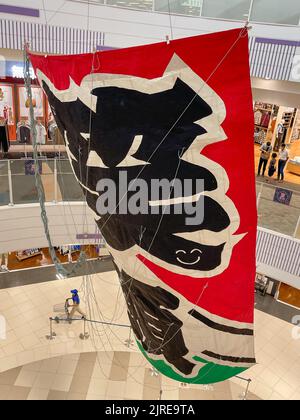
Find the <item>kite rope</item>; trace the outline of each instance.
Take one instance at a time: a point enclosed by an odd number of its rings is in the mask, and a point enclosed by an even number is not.
[[[241,31],[238,38],[225,55],[208,78],[207,81],[211,78],[221,65],[234,47],[241,37],[244,36],[244,31],[247,25]],[[203,84],[194,97],[185,109],[181,115],[170,130],[169,132],[164,138],[152,155],[153,156],[159,148],[162,143],[168,135],[172,130],[173,128],[184,114],[195,99],[198,95],[204,84]],[[208,282],[207,282],[200,294],[195,305],[194,304],[194,309],[198,306],[201,299],[204,293],[208,287],[209,286]],[[162,222],[163,218],[165,214],[165,210],[162,216],[160,223],[152,240],[152,241],[151,245],[152,245],[157,235]],[[175,336],[178,333],[179,329],[167,342],[163,343],[163,345],[159,347],[157,351],[170,342]],[[142,172],[144,168],[140,171],[140,173],[137,177],[138,179],[138,177]],[[187,317],[187,320],[191,315],[190,313]],[[108,223],[109,219],[113,216],[109,216],[111,217],[105,222]],[[133,277],[131,277],[131,280],[127,280],[132,282]],[[124,196],[120,201],[126,196],[126,192]],[[129,292],[127,296],[129,296],[130,290],[129,291]],[[149,251],[151,247],[151,246],[150,246]]]
[[[187,111],[198,96],[201,91],[221,66],[239,41],[239,40],[245,36],[244,33],[248,31],[246,24],[241,30],[238,37],[225,54],[205,81],[204,80],[202,84],[191,100],[180,115],[173,124],[167,133],[156,147],[146,162],[142,167],[135,179],[132,181],[131,188],[134,183],[138,179],[157,152],[166,139]],[[126,196],[129,190],[127,190],[121,198],[117,204],[114,211],[108,218],[103,226],[103,229],[110,220],[112,216]]]
[[[69,272],[61,263],[56,254],[52,241],[49,228],[49,222],[46,209],[46,205],[45,192],[39,168],[39,159],[38,152],[37,135],[36,122],[34,114],[33,100],[31,83],[30,64],[28,53],[28,44],[27,44],[24,51],[24,81],[30,105],[29,109],[30,119],[30,123],[33,146],[33,155],[35,166],[35,180],[41,212],[41,217],[43,224],[46,238],[48,243],[50,255],[55,266],[58,275],[65,277],[69,277],[73,276],[79,266],[81,266],[86,258],[86,254],[82,251],[77,262]]]
[[[182,115],[184,114],[193,101],[194,100],[193,98],[191,102],[184,111]],[[173,126],[170,131],[165,137],[163,140],[164,141],[165,139],[169,134],[173,128]],[[230,51],[228,51],[228,52],[225,57],[224,57],[222,61],[224,61],[227,55],[228,55]],[[216,72],[217,68],[222,64],[220,62],[219,64],[215,70]],[[214,71],[211,76],[207,79],[207,81],[211,78],[214,73]],[[195,96],[195,99],[198,95],[198,92]],[[160,146],[158,144],[157,151]],[[234,44],[230,50],[234,47],[235,44]],[[178,120],[180,120],[181,116],[180,116]],[[90,131],[91,133],[91,128],[93,127],[90,127]],[[154,155],[156,151],[154,151],[153,155]],[[156,238],[153,238],[153,242],[155,239]],[[177,120],[175,124],[176,126],[177,122]],[[204,291],[203,289],[202,293],[202,295]],[[238,41],[237,39],[236,43]],[[138,177],[140,175],[139,173]],[[106,224],[108,222],[107,220]],[[198,297],[201,298],[201,297],[202,296]],[[158,229],[159,231],[159,228]]]
[[[77,227],[72,210],[71,206],[70,208],[70,212],[72,217],[76,232],[78,233]],[[95,55],[97,57],[94,53],[93,57],[93,61],[91,70],[91,74],[96,70],[99,68],[94,66]],[[85,261],[87,273],[88,271],[89,273],[88,269],[90,268],[87,266],[92,264],[92,262],[87,260],[87,258],[85,258],[84,263]],[[88,27],[87,29],[89,30],[90,15],[89,10],[90,12],[89,5],[88,6],[88,17],[87,21],[88,23]],[[91,117],[90,120],[90,127],[89,132],[91,135],[92,127],[92,119]],[[83,183],[83,176],[81,171],[80,176],[81,183]],[[83,216],[84,220],[86,220],[87,222],[86,208],[85,206],[85,216]],[[103,281],[103,279],[98,273],[95,275]],[[63,186],[63,187],[65,191],[65,187],[63,178],[62,176]],[[120,298],[120,289],[118,295],[118,301]],[[89,168],[87,166],[87,177]],[[65,209],[63,207],[64,213],[66,216]],[[81,160],[81,153],[79,153],[79,156]],[[90,138],[89,140],[89,149],[90,147]],[[114,315],[112,320],[109,320],[112,322],[114,319]],[[45,15],[45,19],[46,17],[46,13],[44,9]],[[80,171],[81,169],[81,165],[79,165],[80,167]],[[91,112],[91,116],[92,118],[92,113]]]
[[[87,306],[88,304],[90,314],[94,312],[91,303],[91,291],[87,287],[88,279],[90,278],[87,274],[83,281],[83,286],[85,290],[85,294],[87,297]],[[89,139],[88,152],[88,156],[90,151],[90,147],[92,128],[92,110],[90,113]],[[93,287],[92,282],[90,282],[90,287],[92,287],[93,292],[94,300],[96,304],[98,311],[101,315],[101,318],[105,319],[105,318],[100,309],[97,301]],[[93,55],[93,59],[91,71],[92,79],[92,83],[94,82],[93,77],[93,73],[99,68],[95,68],[94,64],[96,55],[94,51]],[[95,329],[98,333],[98,330],[96,326],[92,325],[92,332],[93,330],[92,336],[94,337]],[[90,18],[89,13],[90,1],[88,4],[88,31],[89,29],[89,22]],[[116,303],[115,308],[113,316],[111,322],[112,322],[116,315],[117,305]],[[108,334],[105,329],[105,334],[108,341],[111,345]],[[87,166],[86,180],[88,180],[89,168]],[[121,286],[119,286],[118,298],[119,300],[120,294]],[[86,213],[87,209],[85,207],[85,219],[87,222],[87,217]],[[85,258],[86,267],[90,263]],[[79,152],[80,161],[81,163],[81,149]],[[94,348],[97,348],[95,341],[94,343]],[[80,177],[82,183],[82,171]],[[80,172],[81,170],[81,165],[79,162]],[[87,199],[87,191],[85,196]],[[114,334],[117,339],[119,337]],[[100,277],[97,272],[97,277]],[[112,333],[114,332],[110,327]],[[113,348],[112,344],[111,346],[112,350]],[[98,364],[101,366],[101,363]]]
[[[49,221],[47,215],[45,203],[45,192],[40,173],[39,168],[38,150],[37,139],[36,124],[34,116],[34,111],[32,97],[31,79],[30,70],[30,62],[28,54],[29,47],[27,43],[24,54],[24,80],[26,89],[30,104],[30,123],[32,135],[33,149],[33,154],[35,165],[35,177],[41,211],[41,216],[44,227],[45,234],[47,239],[50,254],[58,275],[65,277],[72,277],[77,271],[78,267],[81,267],[83,263],[87,260],[85,251],[81,250],[78,260],[72,267],[71,271],[67,270],[61,263],[56,254],[52,241],[49,228]],[[45,5],[45,1],[43,0],[43,7],[45,18],[46,26],[50,25],[47,17]],[[65,0],[62,4],[51,17],[51,19],[59,12],[66,2]],[[89,20],[90,16],[88,8],[88,27],[89,25]],[[87,220],[86,210],[87,210],[85,205],[85,220]],[[74,222],[74,217],[71,210],[72,217]]]
[[[241,30],[238,37],[223,57],[209,76],[196,93],[190,102],[173,125],[169,131],[165,136],[160,143],[156,148],[148,160],[148,163],[158,150],[167,137],[180,120],[185,113],[197,97],[204,86],[213,76],[221,66],[240,39],[244,37],[248,30],[248,21],[245,25]],[[192,309],[183,322],[187,321],[191,317],[191,313],[198,307],[203,295],[209,286],[209,281],[207,281],[197,299],[197,300]],[[154,235],[150,248],[151,248],[160,228],[162,222],[165,215],[165,210],[164,213],[157,229]],[[180,329],[180,327],[174,334],[167,342],[162,344],[158,349],[158,351],[171,341],[176,335]],[[134,181],[136,181],[141,174],[145,168],[147,164],[145,164],[137,176]],[[128,190],[121,199],[118,204],[116,208],[117,208],[121,201],[126,197]],[[134,273],[129,281],[133,281],[133,278],[137,273],[140,267],[140,265],[135,274]],[[112,216],[112,214],[105,223],[103,227],[105,227],[108,222]],[[146,257],[144,257],[145,262]]]

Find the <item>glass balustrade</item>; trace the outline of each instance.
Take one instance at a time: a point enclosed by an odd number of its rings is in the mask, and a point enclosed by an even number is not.
[[[262,227],[300,239],[300,191],[290,189],[291,196],[289,204],[282,204],[274,200],[277,188],[285,188],[280,184],[272,185],[265,183],[257,182],[256,194],[258,207],[258,225]],[[0,160],[0,206],[19,205],[38,203],[38,193],[35,183],[35,165],[33,159],[22,159],[18,160]],[[82,202],[86,200],[82,189],[76,179],[69,161],[64,159],[40,159],[38,165],[45,193],[46,202]]]
[[[300,25],[300,15],[299,0],[287,0],[283,2],[280,0],[70,0],[74,2],[96,4],[146,11],[151,11],[176,14],[188,16],[194,16],[229,20],[244,21],[248,19],[253,22],[288,25]]]

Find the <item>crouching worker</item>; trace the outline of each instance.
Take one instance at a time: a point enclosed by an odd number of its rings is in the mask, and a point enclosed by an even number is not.
[[[77,291],[76,289],[71,291],[72,295],[72,297],[73,305],[68,306],[72,308],[72,309],[70,313],[69,318],[72,320],[76,311],[78,313],[82,316],[82,319],[86,318],[86,314],[81,310],[80,305],[80,299],[78,289]]]

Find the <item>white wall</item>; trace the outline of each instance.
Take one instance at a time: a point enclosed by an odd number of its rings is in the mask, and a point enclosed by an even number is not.
[[[90,17],[88,20],[88,4],[59,0],[45,0],[46,13],[43,12],[43,0],[13,0],[13,2],[7,2],[16,6],[37,8],[41,10],[41,14],[40,18],[27,18],[22,16],[1,14],[2,17],[8,19],[31,21],[45,23],[47,19],[47,22],[52,25],[57,25],[101,31],[106,33],[105,45],[116,47],[123,47],[156,42],[164,40],[166,35],[170,35],[170,24],[168,15],[164,14],[149,12],[143,12],[100,5],[90,5]],[[236,22],[193,17],[172,16],[172,21],[174,34],[174,38],[189,36],[240,27],[244,24],[240,22]],[[250,35],[255,36],[282,39],[300,40],[300,27],[260,24],[254,24]]]
[[[257,265],[257,272],[258,272],[265,275],[270,278],[284,283],[296,288],[300,290],[300,278],[278,269],[270,266],[269,265],[261,264],[261,263]]]
[[[251,80],[252,84],[252,91],[254,100],[268,103],[278,104],[276,105],[298,108],[300,107],[300,85],[297,81],[293,82],[270,80],[262,79],[253,77]]]
[[[28,205],[16,205],[12,207],[6,206],[0,208],[0,252],[8,252],[37,247],[49,247],[47,242],[40,214],[40,208],[38,204],[30,204]],[[50,203],[46,204],[51,236],[54,246],[86,243],[88,242],[81,242],[76,239],[76,234],[95,234],[96,230],[96,226],[92,212],[87,207],[84,203],[73,203],[66,203],[54,204]]]

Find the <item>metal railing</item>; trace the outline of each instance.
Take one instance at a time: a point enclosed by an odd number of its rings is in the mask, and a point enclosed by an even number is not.
[[[300,239],[300,191],[289,189],[291,196],[289,205],[278,203],[274,199],[277,188],[282,188],[282,184],[275,185],[261,182],[257,182],[258,226],[293,237]],[[7,206],[22,205],[34,203],[38,203],[38,193],[35,186],[34,167],[34,163],[32,159],[21,159],[17,160],[0,160],[0,206]],[[85,201],[84,194],[75,177],[69,161],[66,159],[44,159],[42,158],[38,161],[44,187],[46,202],[80,202]]]
[[[34,161],[31,159],[20,159],[16,160],[0,160],[0,206],[9,206],[34,203],[38,203],[38,194],[35,183],[34,170],[35,172]],[[75,177],[70,164],[68,160],[60,159],[45,159],[41,158],[39,161],[39,167],[45,192],[46,202],[85,201],[84,195]]]

